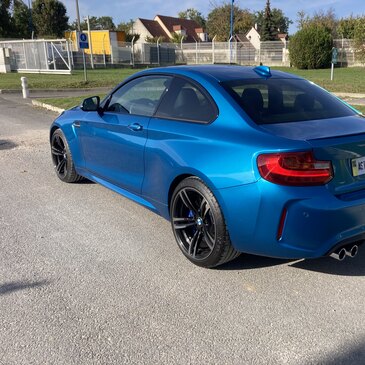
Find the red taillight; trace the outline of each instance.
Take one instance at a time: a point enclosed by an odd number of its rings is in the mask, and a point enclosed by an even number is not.
[[[265,179],[276,184],[294,186],[319,185],[328,183],[333,177],[331,161],[317,161],[311,151],[305,152],[293,152],[285,153],[263,154],[258,156],[257,161],[259,171],[261,176]]]

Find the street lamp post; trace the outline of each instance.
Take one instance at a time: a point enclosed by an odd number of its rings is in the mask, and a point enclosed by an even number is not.
[[[229,59],[230,63],[232,63],[232,46],[233,32],[234,14],[234,0],[231,0],[231,5],[230,22],[230,30],[229,47],[230,48]]]
[[[29,16],[29,29],[31,37],[32,40],[34,36],[33,27],[32,12],[32,8],[30,0],[28,0]]]
[[[77,19],[78,31],[81,32],[81,25],[80,18],[79,7],[78,0],[74,0],[76,1],[76,11]]]
[[[233,34],[233,30],[234,14],[234,0],[232,0],[231,2],[231,6],[230,23],[230,38],[232,38]]]
[[[79,35],[81,32],[81,25],[80,18],[79,7],[78,0],[74,0],[76,1],[76,8],[77,20]],[[82,49],[83,62],[84,72],[84,81],[87,82],[87,73],[86,66],[85,51],[86,50]],[[78,39],[76,40],[78,43]],[[77,38],[79,37],[75,37]]]

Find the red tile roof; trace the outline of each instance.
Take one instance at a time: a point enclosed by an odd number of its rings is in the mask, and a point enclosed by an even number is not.
[[[169,32],[173,33],[174,31],[173,27],[177,25],[179,25],[183,27],[186,31],[186,35],[185,42],[194,42],[199,40],[199,38],[195,31],[196,28],[200,28],[199,24],[193,20],[178,18],[168,16],[156,15],[155,19],[158,17],[165,26],[169,31]]]
[[[139,18],[139,19],[152,36],[153,37],[164,37],[165,41],[169,41],[169,37],[157,21],[152,20],[144,19]]]

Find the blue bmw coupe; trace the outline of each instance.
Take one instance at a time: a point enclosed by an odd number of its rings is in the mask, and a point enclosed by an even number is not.
[[[332,256],[340,260],[357,255],[358,247],[365,238],[365,118],[355,110],[326,91],[307,80],[263,66],[252,68],[248,67],[211,65],[170,67],[145,70],[134,75],[120,84],[101,102],[99,97],[86,98],[81,106],[66,111],[53,122],[50,132],[52,159],[57,175],[63,182],[77,182],[85,178],[101,184],[131,199],[170,220],[177,243],[184,255],[195,264],[206,267],[213,267],[232,260],[242,252],[281,258],[315,258],[323,256]]]

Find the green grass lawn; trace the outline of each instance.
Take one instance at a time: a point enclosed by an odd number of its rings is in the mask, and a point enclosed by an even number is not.
[[[24,76],[28,78],[28,84],[30,89],[54,89],[77,88],[113,87],[127,77],[138,71],[137,69],[124,68],[122,69],[109,69],[87,70],[88,83],[84,83],[84,75],[83,70],[74,70],[71,75],[35,74],[24,74],[16,73],[0,74],[0,89],[21,89],[21,85],[20,78]]]
[[[88,82],[85,84],[82,70],[73,71],[72,75],[23,74],[13,73],[0,75],[0,89],[21,89],[20,77],[27,76],[30,89],[52,89],[75,88],[113,87],[127,77],[139,70],[124,68],[122,69],[106,69],[88,70]],[[310,80],[331,91],[338,92],[361,93],[365,93],[365,68],[358,67],[350,68],[336,68],[333,81],[330,80],[330,69],[318,70],[298,70],[293,68],[283,67],[274,67],[274,69],[296,74]]]
[[[365,105],[353,105],[354,107],[355,108],[359,111],[365,115]]]
[[[69,109],[75,106],[80,105],[83,100],[87,98],[96,95],[86,95],[82,96],[74,97],[54,98],[39,98],[35,99],[37,100],[44,103],[64,109]],[[102,101],[103,97],[104,98],[105,94],[99,95]]]

